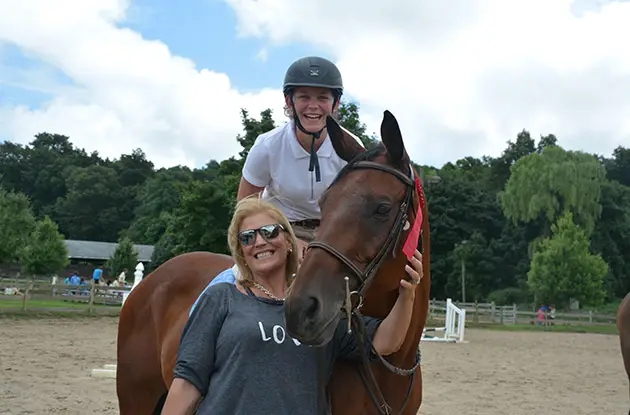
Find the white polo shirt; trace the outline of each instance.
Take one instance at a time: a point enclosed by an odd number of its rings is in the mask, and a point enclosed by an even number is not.
[[[348,163],[337,155],[328,136],[327,136],[317,152],[320,167],[321,181],[316,183],[315,172],[309,172],[310,154],[299,144],[291,121],[268,132],[259,136],[249,152],[242,173],[244,178],[253,185],[260,187],[265,187],[262,197],[277,206],[283,211],[290,221],[298,221],[308,219],[321,219],[321,214],[318,204],[318,200],[335,178],[339,171]]]

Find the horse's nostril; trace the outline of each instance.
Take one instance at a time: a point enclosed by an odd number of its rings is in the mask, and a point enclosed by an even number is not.
[[[319,313],[321,306],[320,308],[320,303],[318,299],[315,297],[311,296],[306,299],[305,317],[309,319],[312,319],[316,317]]]

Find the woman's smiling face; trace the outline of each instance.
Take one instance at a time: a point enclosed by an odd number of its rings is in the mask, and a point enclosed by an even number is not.
[[[245,261],[248,267],[254,276],[258,274],[267,274],[286,268],[287,255],[291,246],[288,235],[277,222],[268,213],[258,213],[245,218],[241,223],[239,230],[239,235],[242,235],[241,240],[241,244]],[[256,230],[255,234],[245,237],[242,232]],[[244,239],[248,239],[248,243],[243,243]],[[262,232],[266,237],[261,236]]]

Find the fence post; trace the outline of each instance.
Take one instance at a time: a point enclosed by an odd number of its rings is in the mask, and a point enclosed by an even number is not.
[[[91,279],[91,283],[90,296],[88,307],[88,313],[91,314],[93,313],[94,301],[95,294],[96,288],[96,284],[94,283],[94,279]]]
[[[518,316],[517,311],[517,307],[516,303],[513,303],[513,323],[516,324],[518,323],[517,318]]]
[[[22,311],[26,311],[27,310],[27,306],[28,298],[27,298],[30,294],[30,293],[33,288],[33,283],[31,283],[27,288],[23,296],[22,305]]]
[[[123,292],[123,297],[121,307],[125,302],[128,296],[136,287],[136,286],[142,282],[144,274],[144,266],[142,262],[138,262],[135,269],[134,276],[134,283],[130,290],[124,293]]]
[[[589,323],[592,323],[593,321],[593,314],[592,310],[589,310]]]
[[[479,305],[477,299],[475,302],[475,315],[473,319],[474,324],[475,323],[479,323]]]
[[[56,285],[58,280],[58,276],[54,275],[52,278],[52,289],[51,291],[52,297],[55,297],[57,291],[55,285]]]
[[[494,301],[492,301],[491,304],[491,322],[494,323],[496,322],[496,306]]]

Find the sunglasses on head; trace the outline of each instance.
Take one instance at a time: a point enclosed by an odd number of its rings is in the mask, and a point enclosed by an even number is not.
[[[281,224],[269,224],[261,227],[257,229],[250,229],[242,231],[238,235],[239,240],[242,245],[246,246],[250,245],[254,243],[256,239],[256,233],[259,233],[263,239],[267,242],[276,238],[279,234],[281,230],[285,230]]]

